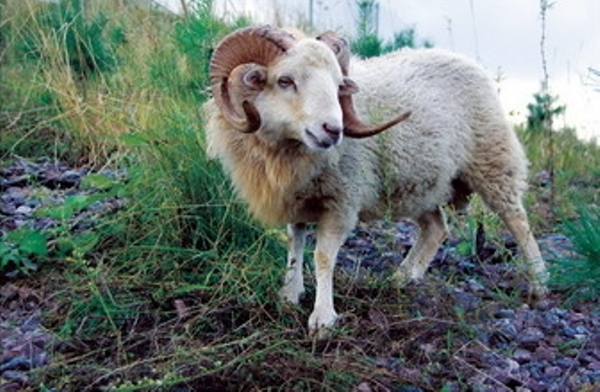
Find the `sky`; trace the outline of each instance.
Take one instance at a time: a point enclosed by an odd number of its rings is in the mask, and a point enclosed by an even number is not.
[[[379,0],[379,36],[385,39],[393,38],[394,33],[409,27],[414,27],[418,38],[430,40],[435,47],[454,51],[475,59],[499,82],[500,97],[511,121],[515,123],[523,122],[527,114],[527,104],[533,101],[533,93],[540,91],[543,74],[540,46],[542,28],[539,0]],[[575,127],[579,136],[586,139],[597,137],[600,141],[600,76],[590,73],[590,68],[600,71],[600,0],[551,0],[552,5],[546,14],[546,32],[545,49],[550,91],[559,97],[558,103],[567,107],[566,114],[556,121],[556,127],[567,126]],[[254,22],[291,26],[308,23],[311,2],[313,11],[312,21],[317,31],[332,29],[351,37],[355,34],[357,15],[356,0],[215,0],[215,7],[218,14],[228,17],[240,14],[249,15]],[[181,0],[158,0],[175,11]]]

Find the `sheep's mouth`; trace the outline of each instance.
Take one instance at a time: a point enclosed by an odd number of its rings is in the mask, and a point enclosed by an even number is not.
[[[319,139],[318,137],[307,128],[306,127],[305,131],[309,138],[317,147],[325,149],[329,149],[331,147],[335,144],[335,141],[328,138],[324,140]]]

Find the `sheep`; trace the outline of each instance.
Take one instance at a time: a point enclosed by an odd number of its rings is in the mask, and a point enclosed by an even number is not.
[[[533,295],[544,296],[547,274],[544,261],[530,228],[521,197],[526,187],[527,162],[517,137],[505,118],[493,83],[479,65],[455,54],[438,50],[404,50],[368,60],[351,59],[347,41],[332,31],[315,38],[297,38],[277,28],[263,26],[240,29],[225,37],[214,50],[210,68],[212,97],[202,106],[206,117],[205,131],[208,155],[219,159],[229,176],[238,195],[245,200],[252,215],[266,225],[287,225],[289,244],[285,277],[280,297],[296,305],[304,292],[303,253],[309,224],[315,224],[316,246],[314,254],[317,296],[307,324],[311,333],[326,331],[335,324],[337,316],[333,302],[333,272],[338,251],[357,222],[391,217],[396,220],[410,219],[418,224],[419,232],[415,244],[393,274],[400,284],[421,279],[448,232],[442,208],[445,203],[464,210],[472,193],[478,193],[490,209],[500,216],[514,236],[524,255]],[[360,118],[392,118],[378,125],[369,125]]]

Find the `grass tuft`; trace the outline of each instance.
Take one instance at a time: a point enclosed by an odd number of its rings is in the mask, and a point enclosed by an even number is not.
[[[573,245],[573,256],[561,256],[552,261],[552,283],[557,290],[567,291],[571,301],[599,298],[600,291],[600,208],[593,206],[581,206],[577,209],[578,218],[564,222],[562,226],[565,233],[571,240]]]

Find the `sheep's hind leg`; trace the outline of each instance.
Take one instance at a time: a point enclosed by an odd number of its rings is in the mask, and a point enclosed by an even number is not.
[[[484,201],[492,211],[498,214],[514,237],[525,258],[527,271],[530,284],[530,293],[537,298],[543,298],[547,292],[546,284],[548,279],[548,273],[537,243],[532,233],[524,206],[522,202],[517,176],[505,175],[501,177],[495,177],[490,174],[488,169],[488,183],[474,183],[474,190],[480,194]]]
[[[288,244],[287,267],[283,286],[280,291],[279,294],[282,299],[293,304],[298,304],[304,292],[303,263],[304,248],[306,240],[306,225],[301,223],[296,224],[290,224],[287,226],[288,238]]]
[[[515,211],[500,213],[500,215],[517,242],[524,255],[527,265],[527,271],[530,282],[530,291],[532,295],[538,298],[544,297],[547,293],[547,289],[546,285],[548,278],[548,273],[543,259],[537,243],[531,231],[530,226],[524,208],[519,204]]]
[[[428,267],[440,246],[447,236],[447,229],[445,219],[442,210],[438,207],[436,210],[424,213],[417,221],[420,229],[416,242],[400,265],[394,276],[399,284],[403,285],[411,281],[420,280],[424,275]]]

